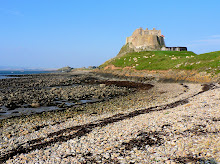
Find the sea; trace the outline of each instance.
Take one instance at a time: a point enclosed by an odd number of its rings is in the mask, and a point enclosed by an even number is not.
[[[1,69],[0,71],[0,79],[10,78],[14,78],[16,77],[5,76],[8,75],[20,75],[33,74],[48,73],[55,72],[53,71],[10,71],[6,70],[8,71],[4,70],[2,71]]]

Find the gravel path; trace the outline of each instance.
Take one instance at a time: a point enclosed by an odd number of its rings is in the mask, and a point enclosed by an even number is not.
[[[143,90],[124,96],[120,96],[105,102],[101,102],[79,107],[83,112],[74,114],[75,108],[63,112],[53,113],[43,116],[32,116],[20,118],[9,119],[3,123],[0,132],[0,162],[13,163],[116,163],[183,163],[210,162],[216,163],[220,161],[220,112],[219,108],[220,100],[220,89],[218,84],[212,85],[191,84],[187,83],[182,84],[174,83],[155,83],[153,88],[149,90]]]

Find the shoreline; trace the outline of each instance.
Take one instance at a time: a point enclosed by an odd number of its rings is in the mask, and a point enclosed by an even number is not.
[[[145,79],[158,82],[179,82],[184,83],[182,82],[195,83],[219,83],[220,81],[220,76],[219,74],[213,75],[209,73],[205,72],[198,72],[194,70],[171,70],[173,69],[167,70],[137,70],[133,68],[129,67],[122,68],[120,67],[116,67],[113,65],[109,65],[102,69],[96,69],[93,71],[99,74],[112,74],[112,76],[120,77],[133,78],[131,77]]]
[[[115,163],[140,162],[153,163],[171,163],[203,161],[213,160],[219,162],[220,150],[216,149],[220,137],[219,120],[216,116],[220,114],[218,108],[220,101],[218,96],[220,92],[219,84],[211,85],[205,85],[189,83],[165,83],[155,82],[151,89],[142,89],[104,101],[92,104],[88,104],[58,112],[45,113],[37,115],[15,118],[3,121],[1,125],[2,133],[2,143],[0,160],[9,163],[24,162],[65,163],[69,161],[76,162],[91,162],[102,163],[106,162]]]
[[[12,78],[16,78],[22,76],[20,77],[27,75],[35,74],[50,73],[55,73],[55,71],[43,71],[45,70],[37,71],[38,70],[32,71],[26,71],[10,70],[0,70],[0,79]]]
[[[118,78],[113,80],[109,80],[88,72],[78,71],[80,72],[68,73],[60,73],[40,74],[18,75],[12,75],[20,78],[18,79],[8,79],[0,80],[0,84],[1,88],[0,93],[0,119],[6,119],[12,117],[18,117],[22,115],[32,115],[36,113],[40,114],[44,112],[51,111],[60,110],[62,111],[70,108],[89,103],[94,103],[102,101],[108,101],[108,100],[121,95],[125,95],[135,91],[140,88],[144,88],[148,89],[154,86],[153,85],[129,81],[123,81]]]

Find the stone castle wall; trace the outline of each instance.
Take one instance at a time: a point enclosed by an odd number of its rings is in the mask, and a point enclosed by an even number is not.
[[[126,38],[126,46],[127,44],[129,48],[132,49],[137,52],[142,51],[152,51],[156,50],[169,51],[187,51],[187,47],[166,47],[163,34],[162,36],[161,34],[161,30],[156,30],[154,27],[153,30],[148,30],[148,28],[147,27],[145,31],[141,28],[138,29],[136,29],[131,36]]]
[[[161,50],[162,47],[165,47],[165,44],[163,36],[161,34],[161,30],[156,30],[155,28],[152,30],[147,30],[149,29],[144,30],[141,28],[137,29],[136,29],[131,36],[126,38],[126,44],[128,44],[131,49],[132,47],[135,51],[150,50]]]
[[[161,50],[164,51],[187,51],[187,47],[162,47]]]

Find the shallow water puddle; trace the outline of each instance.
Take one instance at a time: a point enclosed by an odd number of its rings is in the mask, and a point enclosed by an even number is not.
[[[13,110],[8,110],[8,108],[4,107],[4,106],[0,108],[3,110],[0,110],[0,119],[4,119],[8,118],[13,117],[24,115],[29,115],[37,113],[41,113],[50,111],[59,110],[63,110],[65,108],[71,107],[83,104],[89,103],[93,103],[102,101],[102,99],[90,99],[86,100],[84,99],[76,102],[63,100],[57,101],[54,102],[59,106],[43,106],[36,108],[28,107],[28,105],[23,105],[23,107],[17,108]],[[61,105],[62,104],[64,105]]]

